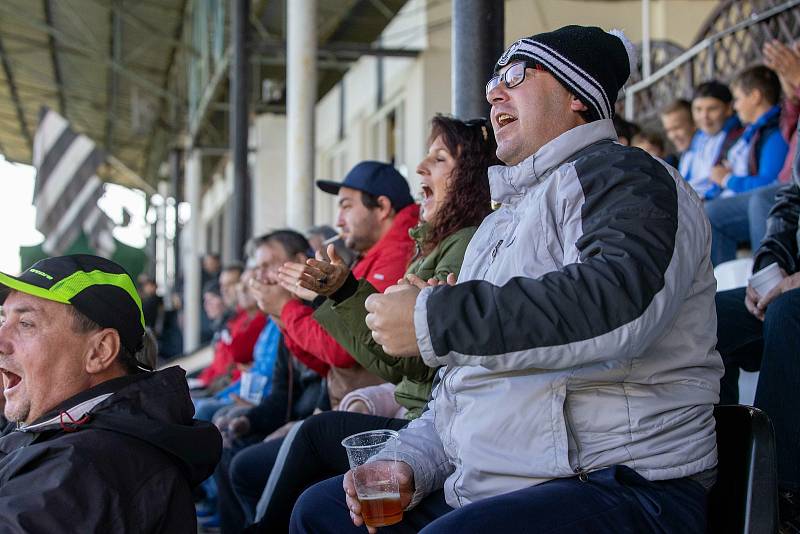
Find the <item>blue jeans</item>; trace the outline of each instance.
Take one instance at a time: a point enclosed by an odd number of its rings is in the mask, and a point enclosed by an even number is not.
[[[721,384],[721,404],[738,403],[738,381],[740,368],[750,371],[760,371],[754,405],[768,414],[775,430],[779,485],[786,490],[800,490],[800,430],[797,417],[797,407],[800,403],[800,288],[786,292],[768,305],[763,323],[749,313],[744,304],[745,288],[716,293],[716,303],[718,319],[717,334],[717,348],[722,356],[726,368]]]
[[[675,533],[704,533],[706,529],[706,490],[698,483],[688,478],[654,482],[646,480],[631,469],[624,466],[614,466],[589,473],[586,483],[576,477],[553,480],[542,484],[475,502],[458,509],[448,506],[441,491],[431,494],[412,510],[404,513],[403,519],[399,524],[379,529],[380,533],[468,534],[494,532],[537,533],[642,533],[646,532]],[[345,502],[340,476],[312,486],[300,498],[293,511],[290,528],[290,533],[363,533],[366,529],[353,527]]]
[[[775,200],[775,194],[780,185],[770,185],[726,198],[719,198],[706,202],[705,210],[711,224],[712,232],[711,261],[714,266],[736,258],[736,250],[740,243],[749,242],[752,249],[757,249],[766,233],[767,215]]]
[[[206,398],[192,399],[195,406],[195,419],[206,421],[212,421],[213,418],[217,411],[224,407],[232,404],[232,401],[228,400],[222,400],[211,397],[212,398]]]

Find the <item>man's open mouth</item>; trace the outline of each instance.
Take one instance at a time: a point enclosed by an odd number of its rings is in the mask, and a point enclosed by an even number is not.
[[[496,116],[496,120],[499,128],[502,128],[507,125],[517,120],[517,118],[507,113],[501,113]]]
[[[16,374],[6,370],[2,370],[3,382],[3,386],[4,392],[8,392],[16,386],[21,382],[21,377]]]

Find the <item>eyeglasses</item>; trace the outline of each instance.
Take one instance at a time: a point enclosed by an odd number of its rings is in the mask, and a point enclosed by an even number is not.
[[[493,90],[502,82],[510,89],[519,85],[525,80],[527,68],[532,68],[540,71],[544,70],[538,65],[532,65],[526,62],[520,62],[512,65],[501,75],[496,75],[489,80],[486,85],[486,94],[488,99],[489,93]]]

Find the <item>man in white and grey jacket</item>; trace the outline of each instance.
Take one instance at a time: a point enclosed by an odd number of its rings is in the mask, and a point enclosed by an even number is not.
[[[722,363],[715,347],[715,281],[709,257],[711,233],[699,199],[675,170],[642,151],[617,144],[612,121],[615,97],[628,77],[633,54],[622,34],[589,27],[570,26],[515,42],[501,57],[487,89],[500,159],[508,165],[489,169],[492,198],[503,205],[483,222],[468,248],[457,285],[429,288],[420,283],[401,286],[368,300],[368,324],[387,353],[402,357],[422,357],[430,366],[443,366],[426,412],[389,445],[398,456],[405,518],[386,532],[526,532],[705,532],[706,493],[715,480],[716,448],[713,405],[718,399]],[[351,473],[310,488],[295,507],[292,532],[347,532],[364,522]]]

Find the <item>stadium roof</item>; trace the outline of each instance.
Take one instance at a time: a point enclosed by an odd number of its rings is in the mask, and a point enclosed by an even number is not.
[[[124,164],[109,169],[105,178],[126,185],[140,186],[137,175],[153,186],[158,180],[158,171],[168,152],[186,133],[194,133],[197,145],[227,147],[229,12],[214,7],[232,3],[204,0],[6,0],[0,3],[0,152],[9,160],[30,163],[33,139],[42,105],[63,114],[78,132],[86,135]],[[375,54],[374,41],[407,0],[318,0],[318,26],[320,55],[318,96],[324,95],[342,76],[348,65],[364,54]],[[274,80],[279,86],[285,78],[285,0],[253,0],[251,7],[251,110],[283,112],[285,99],[264,103],[260,96],[262,79]],[[215,56],[208,48],[217,48],[216,60],[200,66],[198,60]],[[212,35],[216,17],[222,32]],[[201,86],[189,87],[195,74]],[[207,30],[210,39],[196,38]]]

